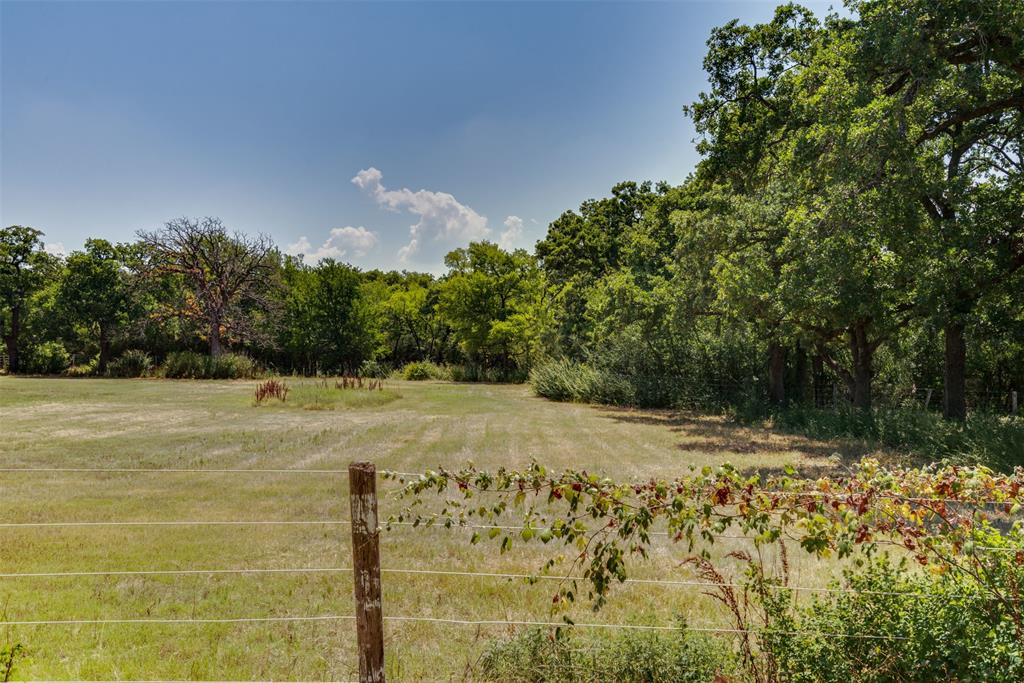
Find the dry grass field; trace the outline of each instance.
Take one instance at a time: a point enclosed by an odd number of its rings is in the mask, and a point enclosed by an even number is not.
[[[439,465],[522,466],[534,458],[553,468],[577,467],[623,479],[676,474],[689,465],[732,463],[744,468],[776,468],[791,464],[806,471],[825,469],[860,453],[850,445],[836,458],[837,446],[733,425],[720,418],[553,403],[533,397],[525,386],[393,382],[376,397],[318,399],[311,381],[292,381],[298,398],[287,405],[253,406],[253,383],[140,380],[0,378],[0,525],[0,587],[3,621],[119,619],[212,619],[352,614],[351,574],[344,572],[87,576],[10,576],[25,573],[346,567],[350,564],[348,526],[332,523],[348,518],[346,476],[302,471],[343,468],[352,460],[373,460],[379,468],[414,472]],[[16,676],[37,679],[285,679],[352,680],[356,675],[353,622],[345,619],[295,622],[66,624],[0,627],[0,645],[18,641],[28,649]],[[550,619],[551,582],[384,572],[385,615],[480,620]],[[510,632],[511,626],[388,621],[386,631],[389,681],[472,680],[475,664],[488,639]],[[382,563],[385,568],[534,573],[554,547],[519,546],[500,556],[493,545],[470,546],[466,530],[397,528],[382,535]],[[633,584],[617,588],[608,607],[595,615],[578,606],[575,616],[581,621],[668,625],[679,614],[694,624],[724,624],[710,598],[679,587]],[[78,468],[280,469],[273,473],[177,473],[13,472],[13,468]],[[686,551],[666,545],[637,571],[645,577],[688,578],[678,566]],[[16,523],[131,522],[247,522],[243,524],[9,526]],[[796,567],[797,582],[825,581],[824,570],[807,559]],[[386,495],[397,485],[381,481],[383,515],[400,505]],[[269,521],[318,522],[306,524],[249,524]]]

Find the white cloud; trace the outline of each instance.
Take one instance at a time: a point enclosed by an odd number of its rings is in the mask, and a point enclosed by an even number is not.
[[[518,216],[510,215],[504,221],[505,230],[501,233],[498,243],[500,247],[506,250],[514,249],[522,239],[524,223]]]
[[[357,258],[363,256],[378,244],[377,234],[361,226],[357,227],[348,226],[332,229],[326,241],[319,247],[315,249],[306,236],[301,236],[297,242],[287,246],[286,253],[293,255],[303,255],[307,263],[316,263],[325,258],[341,259],[349,255]]]
[[[460,245],[470,241],[483,239],[490,234],[486,217],[479,214],[471,208],[458,202],[452,194],[425,190],[413,191],[406,188],[395,190],[387,189],[382,182],[382,172],[373,167],[360,171],[351,181],[384,208],[396,212],[406,211],[419,219],[410,228],[410,241],[397,252],[403,264],[427,245],[437,243],[447,246]]]
[[[62,257],[67,256],[68,252],[63,242],[53,242],[51,243],[45,243],[43,249],[46,252],[52,255]]]

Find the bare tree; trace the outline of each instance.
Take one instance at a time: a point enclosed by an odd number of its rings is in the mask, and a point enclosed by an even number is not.
[[[252,237],[239,232],[229,233],[219,219],[207,217],[202,219],[181,218],[166,223],[160,231],[138,233],[140,238],[149,251],[149,271],[156,275],[175,274],[181,277],[191,297],[177,310],[180,316],[197,320],[207,335],[211,356],[223,354],[223,341],[227,335],[242,337],[252,334],[253,320],[244,307],[266,309],[271,304],[267,295],[274,272],[274,246],[269,237],[262,235]]]

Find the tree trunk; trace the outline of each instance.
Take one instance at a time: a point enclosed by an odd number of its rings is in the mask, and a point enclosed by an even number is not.
[[[853,364],[851,391],[853,406],[859,409],[868,410],[872,407],[873,349],[868,342],[867,333],[867,325],[863,323],[858,323],[850,328],[849,333],[850,348]]]
[[[102,375],[106,374],[110,353],[111,346],[108,332],[106,326],[100,324],[99,331],[99,355],[97,367],[97,372]]]
[[[17,374],[20,370],[20,362],[18,346],[18,341],[20,334],[20,307],[15,305],[10,308],[10,327],[9,334],[5,337],[8,359],[8,366],[10,374]]]
[[[965,377],[966,373],[966,344],[963,324],[959,322],[951,322],[946,325],[944,330],[945,346],[944,371],[944,392],[943,415],[948,420],[954,420],[963,421],[966,417]]]
[[[210,321],[209,338],[210,355],[215,358],[221,356],[223,352],[221,341],[221,328],[220,322],[217,318]]]
[[[812,371],[811,375],[812,387],[812,395],[815,408],[823,408],[825,405],[825,399],[823,395],[825,377],[824,360],[820,353],[815,353],[812,362]]]
[[[796,401],[802,404],[806,404],[810,395],[808,388],[810,378],[807,360],[807,354],[801,343],[797,342],[795,349],[794,372],[794,392]]]
[[[773,405],[779,408],[784,407],[785,403],[785,348],[780,344],[774,342],[769,345],[769,385],[770,399]]]

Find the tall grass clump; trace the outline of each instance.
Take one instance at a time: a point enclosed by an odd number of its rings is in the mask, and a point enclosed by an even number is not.
[[[255,390],[254,397],[255,404],[259,405],[272,398],[276,399],[282,402],[286,401],[290,388],[282,381],[273,378],[260,383]]]
[[[401,377],[406,380],[414,381],[437,380],[450,380],[452,376],[449,370],[444,367],[428,361],[418,361],[406,364],[401,370]]]
[[[552,360],[534,367],[529,376],[530,384],[537,395],[554,400],[622,405],[632,405],[635,400],[635,390],[628,380],[609,371],[595,368],[585,364],[569,360]]]
[[[596,381],[596,372],[584,364],[569,360],[553,360],[538,365],[531,370],[529,380],[532,388],[537,395],[557,401],[569,401],[586,402],[590,400],[593,385]]]
[[[301,381],[288,386],[287,405],[297,408],[314,411],[344,409],[368,409],[379,408],[400,398],[400,394],[393,390],[384,387],[383,380],[367,380],[351,378],[343,378],[330,385],[326,379],[310,381]]]
[[[682,625],[678,631],[661,633],[625,631],[605,636],[585,637],[572,632],[559,632],[556,637],[544,629],[530,629],[508,638],[494,641],[489,644],[480,662],[480,679],[497,683],[541,682],[563,683],[615,681],[619,683],[713,683],[720,680],[735,680],[731,676],[738,668],[735,658],[724,642],[689,632]]]
[[[146,376],[152,372],[154,365],[151,355],[141,350],[132,349],[126,351],[116,359],[110,362],[107,368],[108,375],[112,377],[125,378],[136,378]]]
[[[964,423],[945,420],[939,414],[911,408],[878,408],[868,411],[847,407],[831,410],[800,406],[794,406],[772,415],[771,419],[775,427],[821,440],[846,439],[866,441],[914,456],[923,461],[945,460],[967,464],[982,464],[1005,472],[1024,464],[1024,419],[972,412]]]

